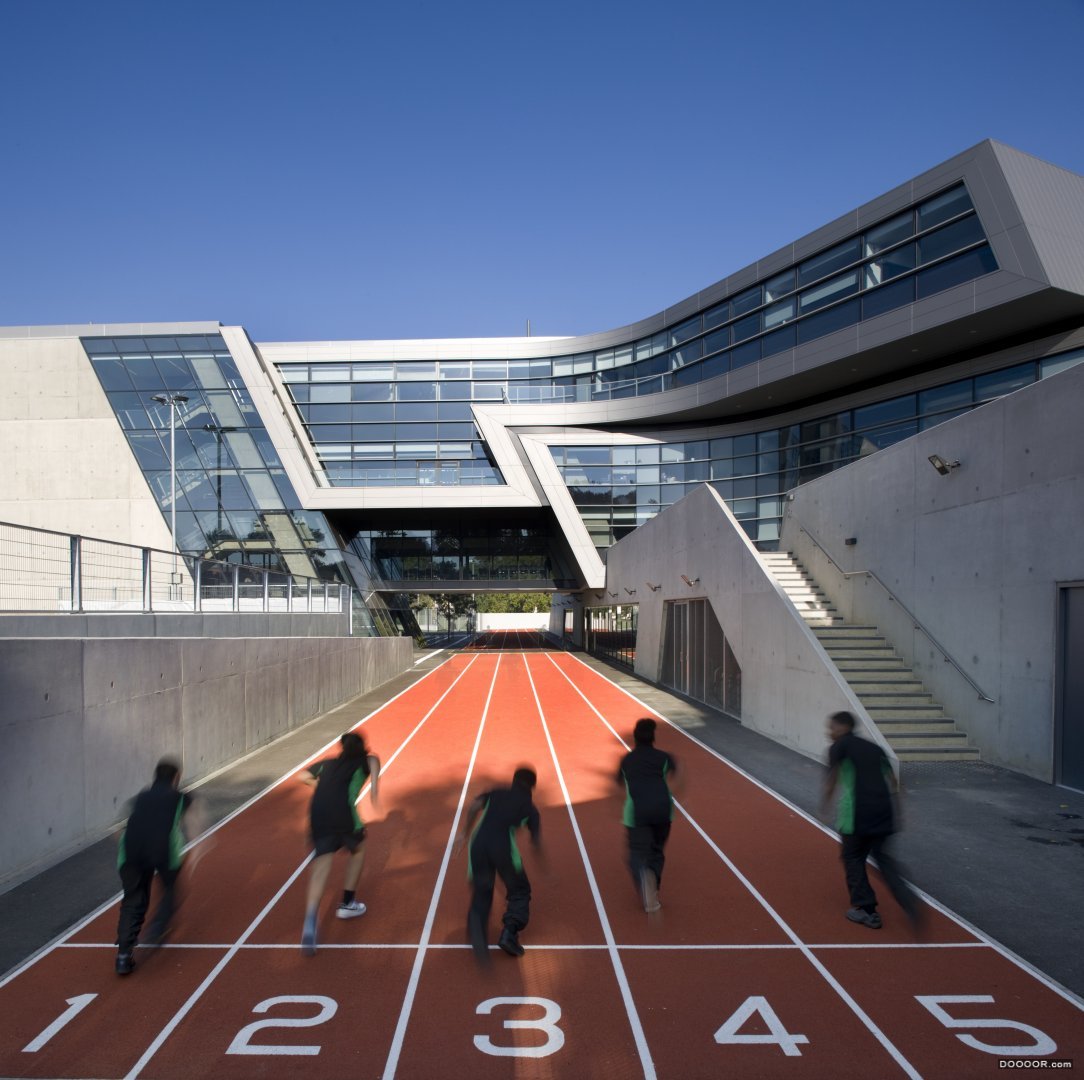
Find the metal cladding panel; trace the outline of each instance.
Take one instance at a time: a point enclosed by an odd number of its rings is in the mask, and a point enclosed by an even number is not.
[[[1056,287],[1084,294],[1084,177],[1078,175],[995,142],[993,149],[1042,266],[1046,279]]]

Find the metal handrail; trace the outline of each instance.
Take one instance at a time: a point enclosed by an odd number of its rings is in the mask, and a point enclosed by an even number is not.
[[[39,537],[46,536],[65,540],[67,568],[54,571],[54,576],[62,576],[68,590],[67,596],[58,598],[62,604],[50,604],[45,607],[3,607],[5,611],[44,611],[83,614],[89,609],[84,604],[86,542],[115,551],[123,550],[132,553],[131,566],[139,568],[123,578],[143,612],[155,611],[154,556],[183,560],[193,594],[191,600],[174,599],[174,589],[184,590],[184,583],[173,579],[182,576],[175,570],[170,576],[170,604],[160,610],[207,610],[206,588],[220,588],[230,590],[230,612],[243,611],[241,573],[253,579],[244,587],[258,590],[259,610],[270,613],[276,610],[271,601],[271,589],[286,589],[284,612],[297,610],[294,603],[294,587],[305,588],[307,611],[313,611],[314,582],[322,594],[321,611],[329,612],[332,589],[336,591],[339,614],[349,610],[352,624],[353,588],[343,583],[330,583],[322,579],[180,552],[147,547],[0,520],[0,529]],[[204,567],[218,567],[221,585],[208,587]],[[130,611],[129,607],[104,606],[92,609],[103,615],[115,610]],[[115,591],[121,579],[116,579],[113,586]],[[29,584],[42,587],[31,578]]]
[[[957,671],[977,693],[979,699],[991,703],[996,703],[995,698],[989,697],[913,612],[893,592],[874,571],[866,569],[855,571],[845,571],[813,533],[804,526],[799,526],[800,532],[805,533],[813,543],[824,555],[843,578],[863,576],[873,579],[884,590],[890,601],[898,605],[911,621],[914,629],[921,631],[941,654],[944,661],[954,667]]]

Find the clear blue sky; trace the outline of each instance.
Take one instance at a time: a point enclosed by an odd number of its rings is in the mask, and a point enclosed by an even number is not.
[[[256,340],[517,335],[529,317],[535,334],[572,334],[612,328],[654,313],[988,136],[1084,173],[1084,95],[1080,78],[1083,0],[913,0],[908,4],[664,2],[400,3],[8,0],[0,8],[0,207],[0,324],[211,319],[243,324]]]

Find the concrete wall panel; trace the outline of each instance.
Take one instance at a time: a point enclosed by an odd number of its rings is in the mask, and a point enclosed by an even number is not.
[[[1084,412],[1084,365],[1045,379],[794,490],[785,512],[782,546],[799,557],[849,619],[877,625],[988,760],[1048,781],[1053,777],[1053,689],[1057,582],[1084,579],[1084,446],[1079,419]],[[924,625],[993,702],[985,702],[919,629],[901,603]],[[894,593],[900,604],[867,577],[844,579],[811,540],[814,535],[845,571],[872,570]],[[940,477],[926,459],[933,452],[961,466]],[[843,541],[853,535],[859,543],[848,548]]]
[[[407,670],[412,662],[412,642],[406,638],[121,639],[0,639],[0,681],[5,688],[0,713],[0,887],[97,838],[123,817],[128,800],[149,782],[155,762],[164,755],[180,756],[187,780],[196,780],[255,748]]]

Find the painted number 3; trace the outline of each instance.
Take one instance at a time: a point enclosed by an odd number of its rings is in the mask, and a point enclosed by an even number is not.
[[[474,1035],[475,1048],[486,1054],[501,1057],[541,1058],[554,1054],[563,1047],[565,1040],[564,1032],[556,1025],[562,1015],[560,1006],[552,1000],[539,997],[494,997],[481,1002],[476,1009],[477,1015],[490,1015],[497,1007],[532,1006],[543,1009],[542,1016],[531,1019],[505,1019],[502,1026],[507,1030],[527,1030],[541,1032],[546,1037],[542,1043],[530,1046],[499,1045],[494,1043],[488,1035]]]

